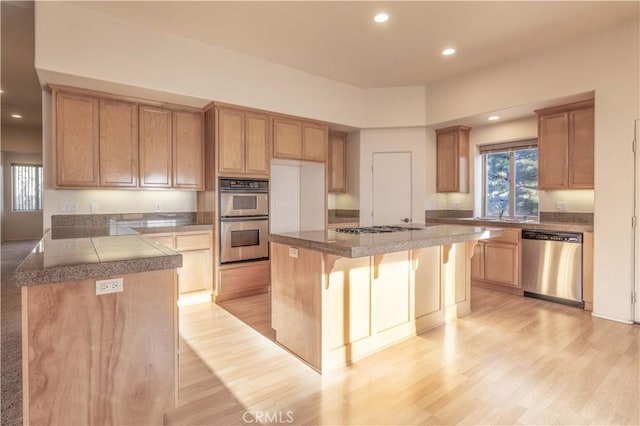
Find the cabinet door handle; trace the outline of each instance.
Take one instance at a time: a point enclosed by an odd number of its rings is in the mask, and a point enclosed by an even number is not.
[[[409,218],[406,218],[402,219],[402,222],[407,223],[411,222],[410,221],[410,219]]]

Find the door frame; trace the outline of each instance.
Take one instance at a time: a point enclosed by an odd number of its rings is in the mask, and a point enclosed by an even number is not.
[[[633,322],[640,324],[640,302],[638,299],[640,296],[640,227],[637,220],[640,216],[640,149],[637,148],[640,141],[640,118],[634,121],[634,138],[633,142],[634,162],[634,175],[633,198],[633,203],[634,207],[632,223],[633,229],[633,255],[634,261],[633,270],[632,293],[635,297],[632,298],[631,311],[631,317]]]
[[[409,189],[410,197],[410,219],[409,223],[413,223],[414,182],[413,181],[413,151],[373,151],[371,159],[371,220],[373,225],[374,221],[374,208],[375,204],[374,199],[375,195],[374,174],[374,159],[376,154],[409,154],[409,169],[410,185]]]

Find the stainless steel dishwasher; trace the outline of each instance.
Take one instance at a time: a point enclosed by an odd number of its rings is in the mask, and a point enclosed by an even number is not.
[[[522,282],[525,296],[533,297],[574,306],[584,307],[582,283],[582,233],[548,231],[522,230]]]

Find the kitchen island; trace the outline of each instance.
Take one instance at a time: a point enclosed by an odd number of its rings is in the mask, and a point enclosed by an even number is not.
[[[65,226],[52,228],[16,270],[16,282],[22,289],[22,330],[23,412],[24,424],[162,424],[164,413],[174,408],[177,400],[177,351],[178,347],[177,300],[177,269],[183,265],[180,254],[141,235],[131,228],[113,223],[109,226]]]
[[[478,240],[498,236],[501,230],[479,227],[445,225],[439,226],[403,225],[406,229],[396,232],[351,234],[332,231],[314,231],[270,234],[272,302],[272,326],[276,332],[276,341],[319,372],[323,373],[348,364],[369,354],[441,324],[447,320],[467,314],[470,310],[470,259]]]

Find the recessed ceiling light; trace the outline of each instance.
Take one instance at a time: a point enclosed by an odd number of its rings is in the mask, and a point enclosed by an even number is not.
[[[385,13],[380,13],[376,15],[375,14],[374,21],[378,23],[383,23],[389,20],[389,15]]]
[[[12,119],[13,118],[20,119],[22,118],[22,115],[18,114],[11,114]]]
[[[499,116],[495,115],[493,116],[488,117],[488,120],[492,121],[499,120],[500,118]]]
[[[453,48],[447,48],[442,51],[442,55],[447,56],[449,56],[455,53],[457,51]]]

